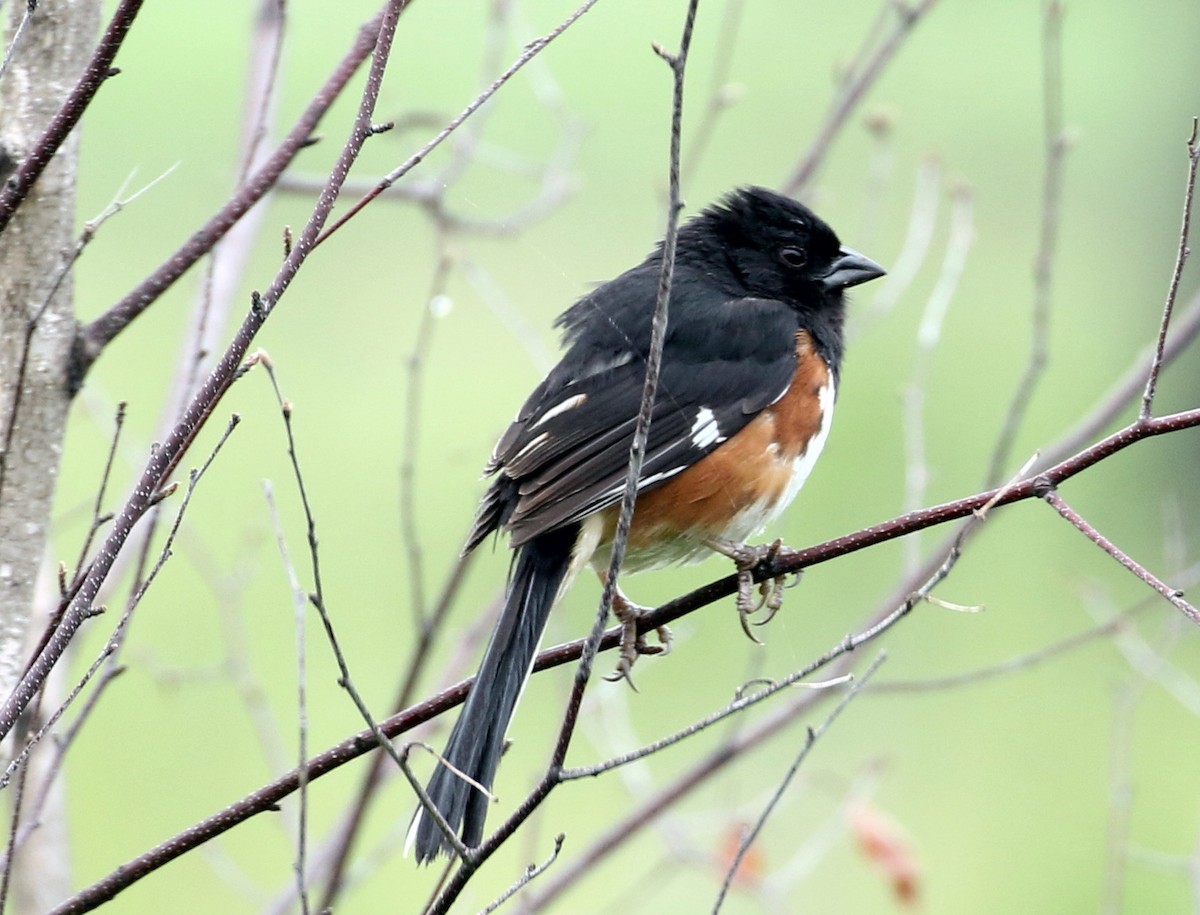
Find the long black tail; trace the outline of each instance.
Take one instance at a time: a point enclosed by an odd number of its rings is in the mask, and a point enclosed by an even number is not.
[[[504,607],[492,634],[473,685],[448,740],[443,756],[453,767],[491,790],[508,726],[524,684],[556,596],[569,567],[578,529],[577,524],[547,533],[521,546],[513,559]],[[469,848],[481,842],[488,803],[487,797],[440,762],[426,789],[434,805]],[[433,818],[418,810],[409,834],[418,861],[424,863],[451,849]]]

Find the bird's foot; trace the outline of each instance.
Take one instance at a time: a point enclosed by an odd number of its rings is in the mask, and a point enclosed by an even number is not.
[[[782,546],[782,541],[778,539],[771,544],[757,545],[714,539],[707,542],[713,550],[733,560],[737,567],[738,584],[737,607],[740,623],[745,634],[755,643],[762,644],[752,631],[750,617],[764,608],[767,616],[753,624],[760,626],[769,623],[782,606],[784,589],[787,583],[787,576],[780,576],[762,581],[755,587],[753,572],[761,562],[774,560]]]
[[[670,652],[673,640],[671,630],[664,625],[654,628],[659,644],[649,644],[645,635],[639,633],[639,624],[643,616],[651,611],[651,608],[641,606],[629,600],[624,594],[617,590],[613,597],[612,612],[622,627],[619,656],[615,671],[606,678],[610,681],[625,680],[634,691],[638,691],[631,675],[633,666],[640,655],[664,655]]]

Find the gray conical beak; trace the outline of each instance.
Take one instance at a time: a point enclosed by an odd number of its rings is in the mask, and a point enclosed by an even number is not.
[[[887,273],[881,266],[861,253],[847,247],[840,247],[840,255],[832,264],[830,270],[821,280],[826,289],[832,290],[848,288],[883,276]]]

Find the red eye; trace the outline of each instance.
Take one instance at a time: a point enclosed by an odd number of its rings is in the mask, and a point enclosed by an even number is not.
[[[781,249],[778,254],[780,261],[785,265],[792,268],[800,268],[806,265],[808,259],[806,253],[800,248],[790,246]]]

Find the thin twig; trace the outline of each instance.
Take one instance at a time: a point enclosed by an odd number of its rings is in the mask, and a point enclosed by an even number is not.
[[[734,878],[741,866],[744,857],[764,826],[767,819],[778,806],[791,782],[818,739],[826,733],[840,714],[868,683],[886,657],[886,653],[881,652],[839,701],[819,725],[807,729],[805,742],[758,819],[742,838],[736,853],[727,870],[726,875],[713,907],[714,915],[719,912]]]
[[[708,150],[720,118],[738,99],[740,92],[730,81],[730,75],[745,5],[744,0],[726,0],[725,9],[717,33],[717,45],[710,57],[715,63],[708,93],[708,100],[699,122],[693,133],[688,156],[682,171],[682,180],[687,181],[695,174]]]
[[[316,522],[304,477],[294,434],[291,404],[283,396],[272,364],[265,354],[259,353],[259,359],[270,378],[280,409],[286,434],[288,455],[305,519],[310,566],[313,579],[313,592],[306,596],[317,612],[340,673],[339,684],[347,693],[380,746],[391,754],[399,766],[402,758],[385,736],[354,683],[348,663],[328,612],[324,591]],[[304,767],[302,763],[296,771],[301,773],[301,785],[305,784]]]
[[[375,47],[383,16],[382,11],[358,29],[352,45],[311,100],[283,141],[257,171],[241,185],[221,209],[175,251],[150,276],[80,331],[79,382],[106,345],[134,321],[198,260],[206,254],[274,185],[295,156],[311,142],[314,130]],[[320,199],[314,206],[318,210],[332,204],[332,200]],[[394,6],[394,0],[384,3],[385,10]],[[290,258],[284,269],[295,269]],[[344,173],[339,173],[336,180],[344,180]]]
[[[263,489],[292,599],[295,631],[297,672],[297,742],[298,764],[301,768],[308,757],[307,673],[305,632],[308,600],[291,559],[270,481],[263,481]],[[308,830],[308,780],[302,776],[299,783],[296,846],[296,856],[293,867],[295,872],[297,894],[303,915],[309,914],[309,897],[306,883]],[[273,383],[277,379],[271,374]]]
[[[18,778],[10,803],[11,812],[2,874],[0,874],[0,912],[6,911],[9,889],[15,869],[14,865],[19,832],[24,812],[24,801],[29,772],[29,767],[23,764],[26,757],[23,753],[17,767]],[[25,741],[27,737],[28,723],[23,720],[18,731],[18,740]]]
[[[654,51],[670,66],[673,77],[673,97],[668,168],[669,186],[666,228],[662,245],[662,260],[642,395],[633,435],[625,484],[611,548],[610,561],[593,627],[584,644],[559,732],[545,776],[511,816],[496,830],[495,834],[468,855],[429,909],[430,915],[438,915],[447,911],[475,871],[541,803],[559,781],[564,760],[576,727],[584,695],[616,590],[620,566],[623,559],[639,483],[665,341],[681,201],[680,186],[680,162],[684,77],[699,0],[689,0],[678,53],[671,54],[655,44]]]
[[[917,170],[910,214],[902,246],[873,300],[869,310],[860,323],[870,323],[889,312],[912,284],[928,255],[936,224],[942,171],[941,160],[932,158],[925,160]]]
[[[215,338],[226,326],[229,307],[236,298],[235,289],[252,248],[252,236],[265,211],[260,207],[232,227],[228,236],[212,249],[193,310],[192,329],[183,342],[175,364],[170,394],[164,398],[159,437],[167,436],[197,389],[205,359],[220,348]],[[282,54],[285,0],[262,0],[258,14],[257,31],[249,45],[250,61],[244,107],[245,111],[237,183],[244,183],[266,135],[266,127]],[[126,614],[136,607],[136,597],[154,553],[152,545],[162,516],[156,505],[139,524],[111,571],[110,580],[121,578],[126,564],[133,566]],[[91,694],[73,728],[81,728],[116,674],[121,670],[125,632],[108,662],[108,670]],[[254,730],[269,760],[272,755],[267,745],[272,730],[256,711],[252,698],[245,701],[256,724]],[[235,665],[231,675],[243,698],[253,695],[245,665]],[[220,599],[223,615],[229,619],[228,602]]]
[[[973,685],[994,678],[1029,669],[1101,639],[1119,635],[1118,642],[1130,663],[1134,663],[1126,644],[1133,630],[1131,625],[1135,617],[1147,611],[1158,602],[1157,596],[1149,596],[1123,611],[1095,625],[1037,649],[984,667],[939,677],[907,680],[880,681],[873,684],[870,690],[871,694],[919,692],[933,692]],[[1176,579],[1188,588],[1200,581],[1200,562],[1176,574]]]
[[[1193,118],[1190,137],[1187,142],[1188,167],[1181,228],[1178,249],[1160,324],[1156,348],[1147,379],[1140,414],[1141,419],[1148,419],[1151,415],[1157,382],[1161,369],[1168,330],[1183,270],[1190,251],[1189,245],[1190,225],[1198,167],[1200,163],[1200,146],[1197,136],[1200,118]]]
[[[367,812],[376,798],[385,772],[394,771],[385,768],[386,755],[375,753],[353,803],[342,823],[334,832],[324,894],[320,903],[320,911],[332,910],[344,886],[345,873],[356,840],[365,822]],[[475,553],[460,554],[448,574],[439,599],[419,630],[406,671],[401,678],[392,706],[393,714],[397,714],[409,705],[416,688],[433,657],[431,646],[457,596],[469,563]],[[458,670],[459,676],[498,614],[502,598],[500,593],[489,611],[480,614],[476,627],[459,641],[460,662],[447,665],[446,671]]]
[[[84,571],[85,560],[97,532],[112,516],[103,511],[104,500],[125,421],[127,403],[122,401],[118,403],[114,419],[114,429],[93,504],[92,517],[88,532],[85,536],[77,557],[72,578],[73,582],[77,582]]]
[[[13,173],[0,186],[0,234],[4,231],[17,210],[27,197],[34,184],[79,120],[104,81],[118,72],[112,64],[142,4],[142,0],[121,0],[83,73],[54,116]]]
[[[407,0],[390,0],[378,33],[373,60],[353,129],[332,171],[326,192],[322,194],[290,253],[265,292],[253,295],[250,309],[219,362],[191,401],[170,434],[151,454],[143,472],[119,514],[83,581],[73,594],[60,626],[29,666],[16,687],[0,709],[0,740],[7,736],[85,620],[92,614],[92,604],[135,525],[152,505],[164,480],[170,475],[226,391],[240,375],[241,362],[257,334],[311,252],[314,241],[336,201],[338,188],[372,131],[371,119],[398,18]]]
[[[0,790],[7,787],[15,773],[20,773],[18,796],[24,798],[26,760],[32,750],[55,725],[117,648],[120,643],[120,636],[128,622],[129,610],[122,616],[114,632],[77,684],[37,731],[25,741],[23,747],[0,777]],[[214,461],[236,426],[239,419],[235,415],[201,467],[191,472],[188,486],[169,535],[163,546],[157,563],[138,594],[139,601],[170,556],[173,543],[198,482]],[[0,901],[6,891],[7,878],[12,868],[13,855],[29,836],[27,830],[17,839],[18,819],[22,810],[21,803],[18,799],[15,803],[8,849],[4,861],[4,882],[0,884]],[[31,814],[36,820],[49,794],[49,788],[59,771],[67,748],[61,745],[45,776],[45,781],[38,794]]]
[[[1129,614],[1120,614],[1106,622],[1077,633],[1033,651],[986,666],[956,674],[922,679],[882,681],[873,684],[870,693],[877,694],[937,692],[982,683],[994,678],[1033,668],[1051,659],[1112,635],[1128,624]]]
[[[16,426],[20,415],[34,336],[42,319],[57,296],[62,285],[70,275],[73,268],[102,225],[169,175],[174,170],[174,166],[126,198],[122,197],[133,174],[124,181],[111,201],[99,214],[86,222],[73,248],[65,255],[37,309],[26,323],[20,357],[13,381],[10,387],[12,397],[3,434],[0,438],[0,497],[3,493],[7,466],[7,457],[10,453]]]
[[[1093,408],[1055,442],[1042,451],[1041,466],[1057,464],[1085,447],[1117,419],[1127,406],[1143,393],[1146,377],[1146,366],[1154,357],[1154,344],[1149,344],[1134,356],[1126,370],[1108,390],[1098,398]],[[1171,363],[1200,337],[1200,291],[1192,297],[1187,309],[1173,321],[1171,334],[1164,349],[1162,364],[1167,365]]]
[[[1042,496],[1060,515],[1137,577],[1158,592],[1193,621],[1200,624],[1200,611],[1190,603],[1183,599],[1183,592],[1168,585],[1119,548],[1065,502],[1055,489],[1049,489]]]
[[[890,11],[895,13],[895,21],[891,32],[883,38],[877,49],[871,54],[865,45],[858,59],[852,64],[837,93],[831,102],[824,119],[807,151],[783,185],[784,192],[792,196],[804,196],[835,139],[868,90],[878,79],[918,22],[932,9],[937,0],[924,0],[911,7],[893,0],[884,0],[881,16]]]
[[[844,650],[840,645],[832,655],[827,654],[782,678],[768,683],[760,689],[752,693],[743,694],[722,708],[675,732],[634,750],[592,765],[563,769],[558,779],[563,782],[593,778],[606,772],[623,767],[656,754],[662,750],[691,737],[731,717],[736,716],[782,691],[800,687],[827,689],[842,685],[846,681],[840,677],[818,683],[803,682],[818,669],[840,654]]]
[[[1186,711],[1195,717],[1200,718],[1200,680],[1189,670],[1183,669],[1168,658],[1168,653],[1190,629],[1190,623],[1185,631],[1178,624],[1184,621],[1180,617],[1173,616],[1164,621],[1163,632],[1153,645],[1135,627],[1124,627],[1117,632],[1115,643],[1129,667],[1145,680],[1153,682],[1163,693],[1172,698]],[[1158,604],[1158,598],[1155,594],[1153,603]],[[1176,573],[1176,577],[1187,573]],[[1194,577],[1187,584],[1194,583]]]
[[[905,389],[903,401],[905,415],[902,430],[906,448],[904,510],[915,510],[925,502],[929,471],[926,455],[924,407],[925,395],[937,346],[940,342],[945,316],[963,272],[973,237],[973,197],[967,188],[957,188],[953,195],[950,233],[937,281],[928,299],[918,328],[912,379]],[[914,536],[904,540],[905,568],[911,573],[919,564],[920,538]]]
[[[436,320],[444,316],[449,304],[446,288],[450,273],[451,257],[444,233],[439,233],[438,245],[439,253],[428,297],[421,312],[412,349],[405,362],[408,381],[403,414],[403,436],[399,473],[399,517],[402,541],[407,557],[410,607],[415,624],[414,631],[419,631],[427,625],[421,528],[416,515],[416,456],[419,443],[425,362],[431,345],[432,335]]]
[[[27,1],[21,19],[13,33],[0,65],[0,78],[1,80],[8,69],[15,54],[24,36],[25,31],[36,8],[36,2]],[[0,896],[0,908],[4,899]]]
[[[500,896],[481,911],[481,915],[489,915],[496,910],[510,898],[547,870],[558,859],[566,835],[560,833],[555,837],[553,850],[549,858],[540,865],[529,865],[518,881]]]
[[[1046,0],[1043,18],[1044,167],[1040,229],[1034,267],[1034,294],[1030,353],[1022,376],[1018,383],[998,436],[985,479],[985,486],[995,485],[1006,473],[1010,455],[1048,361],[1049,321],[1052,287],[1057,259],[1057,247],[1060,231],[1065,156],[1069,146],[1063,123],[1062,34],[1063,9],[1060,0]]]
[[[452,146],[446,163],[431,181],[436,188],[435,197],[444,198],[446,189],[458,182],[477,159],[479,147],[487,125],[496,109],[495,106],[485,106],[458,135]],[[480,92],[486,91],[489,84],[501,66],[507,28],[510,23],[513,3],[509,0],[493,0],[489,3],[488,24],[484,31],[484,44],[482,52],[479,56]]]
[[[238,292],[260,225],[267,212],[266,207],[253,207],[212,246],[205,265],[204,279],[199,288],[192,309],[191,326],[175,362],[176,367],[172,395],[165,401],[167,413],[162,422],[171,423],[194,392],[209,354],[220,351],[219,335],[226,327],[230,309],[237,300]],[[233,191],[247,183],[254,169],[261,167],[268,157],[262,148],[269,132],[282,59],[286,25],[285,0],[260,0],[255,29],[248,46],[247,76],[244,83],[238,168]]]
[[[967,516],[990,505],[1002,505],[1041,496],[1047,484],[1056,485],[1103,461],[1132,444],[1157,435],[1200,426],[1200,408],[1136,423],[1119,430],[1030,480],[908,514],[799,551],[791,551],[777,560],[776,568],[757,571],[765,577],[783,574],[782,565],[793,572],[912,532]],[[83,890],[69,901],[63,911],[87,911],[183,854],[278,803],[296,790],[300,775],[293,770],[130,861],[100,881]],[[391,740],[462,702],[472,683],[465,680],[379,723],[379,730]],[[647,632],[736,592],[737,576],[728,576],[666,603],[649,614],[638,625]],[[305,777],[313,781],[378,746],[376,737],[370,729],[358,732],[313,758],[305,767]],[[541,651],[532,669],[541,670],[578,660],[583,650],[583,639]],[[944,578],[942,571],[953,558],[948,552],[926,582],[931,588]],[[615,648],[620,640],[619,627],[606,632],[600,650]],[[851,649],[878,632],[877,625],[846,644]],[[920,588],[911,597],[921,600]],[[894,610],[886,616],[895,619]]]
[[[314,248],[336,232],[358,212],[393,184],[413,169],[481,107],[520,70],[594,6],[600,0],[587,0],[548,34],[528,43],[514,63],[473,100],[435,136],[400,165],[377,183],[373,189],[363,196],[315,240]]]
[[[569,124],[562,143],[562,149],[544,169],[536,195],[500,215],[479,217],[452,210],[446,198],[446,188],[432,180],[412,181],[402,184],[393,184],[380,193],[374,193],[379,181],[365,179],[347,181],[344,187],[345,194],[361,196],[371,194],[381,202],[411,203],[421,208],[440,226],[459,235],[474,235],[488,237],[507,237],[529,228],[555,211],[575,188],[564,162],[570,161],[579,147],[584,131]],[[303,194],[312,194],[320,190],[321,179],[287,172],[280,178],[275,190]]]

